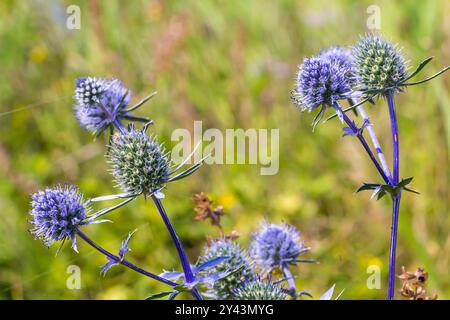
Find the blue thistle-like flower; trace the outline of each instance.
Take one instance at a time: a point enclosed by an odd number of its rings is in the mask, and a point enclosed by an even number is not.
[[[305,247],[304,243],[300,241],[300,234],[295,227],[283,223],[280,225],[264,223],[260,229],[252,235],[252,240],[249,251],[252,258],[256,261],[257,265],[261,267],[264,272],[269,272],[277,268],[281,268],[289,264],[295,264],[299,256],[303,253],[309,251],[309,247]]]
[[[301,108],[301,111],[312,111],[321,105],[323,111],[326,106],[332,106],[334,102],[347,97],[351,92],[351,85],[346,75],[346,71],[337,64],[330,61],[319,56],[315,56],[305,59],[302,65],[300,65],[297,76],[296,87],[292,92],[291,97],[295,105]]]
[[[128,193],[136,195],[143,193],[147,195],[151,194],[161,189],[170,179],[170,156],[165,150],[164,146],[158,142],[155,136],[147,136],[144,130],[137,130],[132,126],[124,133],[115,133],[111,140],[108,157],[108,162],[111,168],[111,172],[121,189]]]
[[[225,256],[229,258],[216,266],[205,271],[206,275],[212,275],[225,272],[233,272],[228,276],[219,280],[208,286],[208,290],[207,295],[212,298],[222,300],[235,299],[234,290],[237,286],[243,283],[254,279],[255,275],[253,271],[252,264],[246,251],[238,243],[222,238],[213,241],[210,245],[206,247],[203,255],[200,259],[201,263]]]
[[[81,127],[93,133],[97,136],[107,129],[113,127],[115,123],[128,116],[126,109],[131,97],[130,91],[117,79],[99,79],[91,77],[84,77],[76,80],[76,92],[74,97],[76,101],[74,107],[74,114]]]
[[[284,288],[268,279],[263,280],[256,278],[252,280],[244,283],[234,289],[236,299],[241,300],[288,300],[289,296]]]
[[[372,89],[379,90],[383,89],[400,91],[401,87],[397,86],[407,78],[407,68],[406,63],[399,49],[390,42],[376,35],[369,35],[362,38],[353,48],[353,54],[355,58],[355,76],[360,90]]]
[[[77,251],[75,234],[78,227],[93,222],[86,222],[82,221],[87,217],[87,211],[89,211],[88,202],[84,200],[84,196],[74,185],[67,185],[63,187],[59,186],[52,188],[46,188],[45,191],[40,191],[32,195],[32,200],[30,214],[32,217],[31,223],[33,227],[30,231],[35,237],[41,239],[46,246],[49,246],[55,242],[70,239],[72,242],[72,248]]]
[[[354,83],[354,59],[351,51],[339,46],[335,46],[325,50],[321,50],[319,57],[330,62],[335,65],[343,71],[351,85]]]

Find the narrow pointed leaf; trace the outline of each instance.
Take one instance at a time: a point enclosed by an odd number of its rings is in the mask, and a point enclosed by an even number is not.
[[[173,271],[165,271],[162,273],[158,275],[161,277],[169,280],[176,281],[185,276],[183,272]]]
[[[200,146],[202,142],[200,141],[194,148],[194,149],[178,166],[170,173],[172,174],[176,172],[184,166],[194,154]]]
[[[128,112],[134,111],[135,110],[141,106],[156,95],[157,93],[158,92],[154,92],[148,96],[144,98],[133,106],[126,110]]]
[[[315,128],[319,122],[320,122],[324,115],[326,110],[326,106],[322,105],[321,109],[316,115],[313,120],[312,125],[313,129],[312,130],[314,133]]]
[[[333,284],[333,286],[324,293],[319,299],[320,300],[331,300],[335,287],[335,284]]]
[[[117,209],[123,206],[129,202],[135,199],[134,197],[131,197],[120,203],[115,206],[108,208],[102,210],[89,216],[87,219],[88,220],[93,220],[108,213]]]
[[[196,271],[197,273],[206,269],[211,268],[216,266],[222,262],[230,259],[230,257],[228,256],[220,256],[222,257],[217,257],[202,264],[196,268]]]
[[[180,292],[175,290],[176,291],[173,291],[170,295],[167,300],[173,300],[178,296]]]
[[[345,290],[344,288],[336,297],[335,300],[337,300],[341,297]]]
[[[144,299],[147,300],[153,300],[165,297],[169,295],[173,294],[173,291],[166,291],[162,292],[154,294],[151,295]]]
[[[405,86],[412,86],[424,83],[429,81],[435,78],[441,74],[445,72],[450,69],[450,66],[448,66],[446,67],[435,74],[429,77],[419,81],[407,83],[403,83],[400,85]]]
[[[128,193],[124,193],[111,195],[102,196],[91,199],[89,199],[93,202],[97,202],[111,200],[122,198],[134,198],[139,195],[129,192]]]
[[[430,57],[429,57],[420,63],[419,65],[414,72],[413,72],[403,81],[406,81],[412,78],[420,72],[433,58],[432,56]]]

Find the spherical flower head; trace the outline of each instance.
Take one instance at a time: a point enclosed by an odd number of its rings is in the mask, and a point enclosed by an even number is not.
[[[399,90],[398,84],[407,79],[407,67],[404,59],[399,49],[389,41],[375,35],[369,35],[363,38],[353,47],[353,54],[355,58],[355,74],[356,80],[361,90],[368,89],[378,89],[378,90],[390,88]]]
[[[235,299],[234,290],[237,286],[247,281],[253,280],[255,276],[253,271],[252,264],[246,251],[237,243],[227,239],[219,239],[213,241],[210,245],[206,247],[203,255],[200,259],[200,262],[204,262],[212,260],[212,259],[225,256],[230,258],[211,268],[207,269],[205,272],[209,275],[225,272],[232,272],[239,269],[239,271],[235,272],[224,278],[214,282],[215,283],[208,287],[207,295],[212,298],[222,300]]]
[[[337,64],[330,61],[319,56],[315,56],[304,60],[303,64],[299,66],[296,83],[296,87],[292,92],[291,100],[303,111],[307,110],[311,111],[315,109],[319,106],[331,106],[335,102],[347,96],[351,91],[350,83],[346,75],[346,71]]]
[[[110,81],[106,79],[99,79],[91,77],[83,77],[77,79],[76,82],[75,98],[77,102],[80,106],[87,106],[101,102],[99,101],[104,92],[108,89]]]
[[[308,250],[300,240],[300,234],[295,227],[285,224],[280,225],[264,223],[260,229],[253,234],[249,250],[251,256],[256,262],[265,272],[269,272],[277,268],[281,268],[286,265],[295,263],[295,262],[300,254]]]
[[[148,195],[160,189],[165,185],[169,178],[170,172],[170,158],[162,144],[159,144],[155,136],[147,136],[144,130],[137,130],[132,126],[124,133],[116,133],[112,138],[108,155],[107,156],[111,168],[111,172],[119,186],[127,193]]]
[[[332,47],[320,52],[319,57],[330,62],[331,63],[337,66],[344,72],[350,84],[353,84],[354,78],[353,76],[354,72],[354,59],[350,50],[337,46]]]
[[[281,286],[274,283],[269,280],[254,279],[243,284],[239,286],[235,289],[235,295],[238,300],[288,300],[289,296],[286,291]]]
[[[87,217],[88,206],[82,193],[80,193],[76,187],[71,185],[67,185],[63,187],[58,186],[40,191],[32,195],[32,200],[30,214],[32,218],[30,222],[34,227],[29,231],[37,238],[41,239],[46,246],[49,246],[55,242],[71,239],[72,243],[72,247],[76,251],[76,245],[75,234],[78,227],[84,224],[83,220]]]
[[[84,77],[76,80],[76,90],[75,97],[76,103],[74,106],[74,114],[81,127],[98,135],[108,128],[113,126],[114,122],[127,115],[126,108],[130,100],[131,95],[129,90],[117,79],[100,79],[89,77]]]

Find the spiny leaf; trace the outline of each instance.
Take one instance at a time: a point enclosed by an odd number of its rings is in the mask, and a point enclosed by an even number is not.
[[[395,186],[383,184],[369,183],[363,183],[363,185],[358,188],[356,192],[359,192],[369,190],[374,190],[373,194],[372,194],[371,198],[377,197],[377,200],[379,200],[387,194],[389,194],[394,197],[398,195],[402,190],[404,190],[418,194],[420,194],[416,191],[405,187],[410,184],[414,177],[409,177],[404,179],[403,179]]]

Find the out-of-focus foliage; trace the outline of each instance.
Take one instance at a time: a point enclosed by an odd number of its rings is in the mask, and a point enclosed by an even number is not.
[[[170,136],[175,128],[193,129],[193,120],[203,120],[203,128],[280,128],[280,170],[275,176],[260,176],[258,165],[206,165],[191,177],[170,185],[164,202],[193,263],[200,254],[206,235],[217,233],[207,223],[195,222],[191,195],[206,190],[226,212],[221,224],[228,230],[235,229],[243,236],[238,240],[246,245],[259,220],[267,218],[275,222],[285,221],[298,227],[306,244],[311,247],[310,257],[320,260],[320,265],[299,265],[297,284],[300,290],[310,290],[316,298],[333,284],[346,290],[341,299],[385,298],[390,220],[389,200],[371,201],[366,193],[353,193],[362,182],[376,182],[376,173],[355,140],[341,137],[340,124],[334,121],[311,130],[312,115],[299,113],[289,99],[297,66],[305,57],[331,45],[351,45],[366,31],[367,7],[374,4],[380,7],[382,34],[401,44],[412,66],[431,55],[436,57],[423,74],[431,74],[450,62],[450,3],[446,1],[264,1],[55,1],[24,1],[2,0],[0,4],[0,248],[0,299],[92,299],[143,298],[166,287],[120,267],[113,268],[104,279],[98,274],[106,259],[81,242],[78,255],[66,246],[55,259],[56,248],[46,249],[28,233],[29,194],[44,186],[67,181],[78,184],[88,198],[116,192],[104,158],[106,139],[92,140],[91,135],[80,129],[72,114],[72,98],[76,77],[83,75],[117,77],[133,90],[133,102],[156,90],[159,94],[137,112],[156,120],[152,129],[171,147]],[[421,265],[429,272],[428,289],[443,298],[450,298],[449,175],[450,115],[449,74],[424,85],[413,87],[398,97],[402,177],[415,176],[413,188],[422,192],[419,196],[406,193],[401,207],[398,251],[398,274],[402,264],[412,270]],[[164,269],[179,269],[174,247],[152,203],[141,198],[111,214],[114,223],[89,226],[85,232],[109,250],[118,251],[122,237],[135,228],[139,229],[131,244],[130,259],[157,273]],[[368,109],[389,159],[391,154],[386,105],[381,99],[377,105]],[[66,29],[66,6],[77,3],[81,9],[81,30]],[[366,285],[370,265],[381,266],[383,290],[369,290]],[[70,264],[81,267],[81,290],[69,290],[66,286]]]

